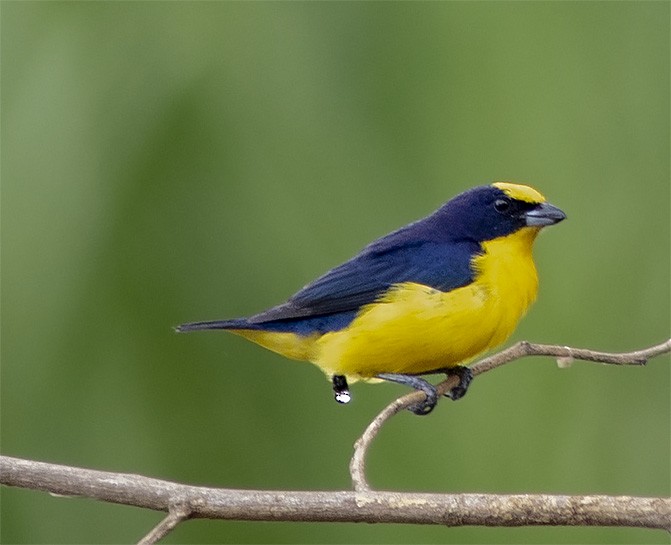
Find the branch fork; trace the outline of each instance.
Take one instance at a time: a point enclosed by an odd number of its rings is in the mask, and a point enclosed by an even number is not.
[[[548,356],[556,358],[559,367],[566,367],[569,361],[580,360],[611,365],[644,366],[653,357],[671,352],[671,338],[662,343],[642,350],[623,353],[611,353],[554,345],[533,343],[522,341],[502,351],[480,360],[470,367],[474,377],[511,362],[529,356]],[[424,400],[425,394],[420,391],[414,391],[393,401],[374,418],[354,445],[354,451],[349,467],[353,488],[357,491],[371,491],[365,475],[365,458],[372,442],[386,422],[396,414],[407,408]],[[459,380],[457,376],[450,376],[435,387],[440,397],[458,385]]]

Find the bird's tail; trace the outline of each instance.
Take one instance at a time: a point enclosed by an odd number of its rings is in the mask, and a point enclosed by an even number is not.
[[[207,321],[187,323],[176,326],[175,329],[178,332],[186,332],[200,330],[204,330],[221,329],[225,330],[238,329],[255,329],[252,324],[249,323],[247,319],[241,319],[223,320]]]

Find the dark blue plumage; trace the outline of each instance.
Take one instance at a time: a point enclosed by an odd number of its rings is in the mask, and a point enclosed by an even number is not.
[[[473,282],[474,272],[471,267],[472,258],[482,251],[481,242],[514,232],[524,224],[525,203],[511,200],[502,190],[492,186],[481,186],[462,193],[425,218],[405,226],[371,243],[352,259],[336,267],[299,291],[286,302],[249,318],[232,320],[193,323],[180,326],[181,331],[197,329],[251,329],[273,331],[289,331],[304,335],[342,330],[352,321],[361,307],[374,302],[394,284],[405,282],[415,282],[446,292]],[[493,204],[500,201],[519,208],[502,215]]]

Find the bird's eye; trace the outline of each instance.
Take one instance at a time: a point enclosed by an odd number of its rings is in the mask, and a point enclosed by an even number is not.
[[[503,213],[509,210],[510,206],[510,201],[506,199],[499,199],[495,201],[494,206],[497,212],[502,213]]]

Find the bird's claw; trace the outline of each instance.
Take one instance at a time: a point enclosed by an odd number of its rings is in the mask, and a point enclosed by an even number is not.
[[[408,409],[410,411],[414,414],[420,416],[427,415],[432,412],[436,405],[438,400],[438,395],[434,392],[430,395],[428,392],[424,391],[426,398],[422,402],[409,406]]]
[[[457,366],[445,370],[446,375],[449,377],[454,375],[458,377],[459,381],[458,385],[454,387],[444,394],[447,397],[455,401],[462,398],[467,393],[469,386],[473,379],[473,374],[470,368],[463,366]]]
[[[414,404],[408,407],[408,410],[419,416],[427,415],[433,410],[437,403],[438,399],[438,394],[434,385],[417,376],[391,373],[377,374],[377,378],[409,386],[424,393],[426,397],[422,402]]]

